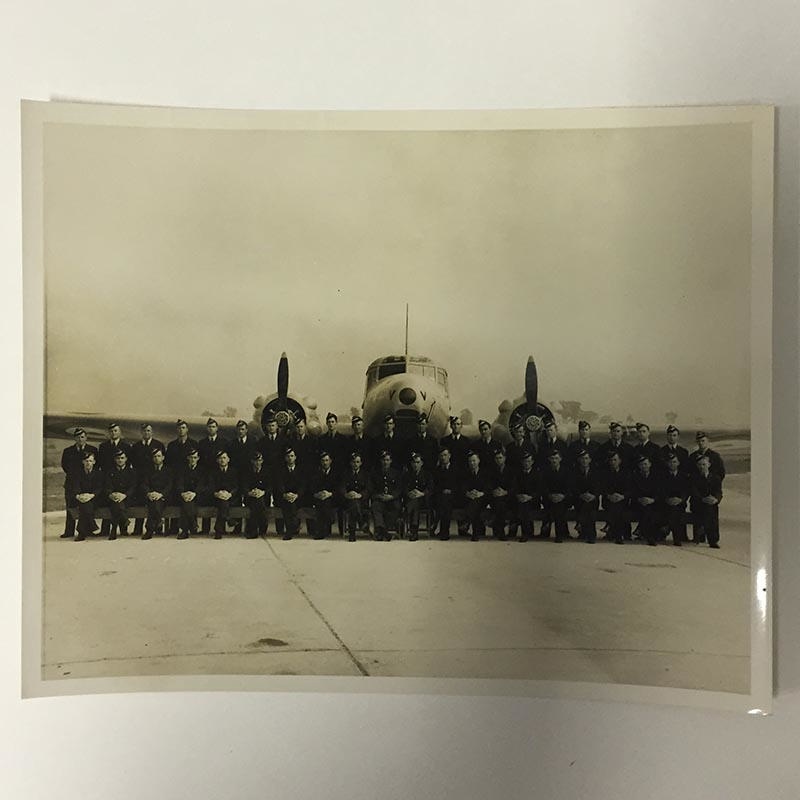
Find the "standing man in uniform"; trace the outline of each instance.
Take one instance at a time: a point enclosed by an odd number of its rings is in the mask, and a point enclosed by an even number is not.
[[[254,539],[266,534],[268,519],[267,503],[270,496],[269,478],[266,471],[263,467],[263,455],[258,449],[253,449],[250,456],[250,463],[247,469],[240,473],[241,490],[244,498],[244,503],[249,512],[245,533],[246,539]]]
[[[441,446],[446,446],[451,455],[451,462],[460,474],[464,472],[467,464],[467,455],[470,450],[470,446],[468,440],[461,433],[463,427],[461,418],[458,416],[450,416],[449,422],[451,433],[443,438],[440,443]]]
[[[517,474],[521,468],[525,454],[530,453],[535,457],[535,447],[526,434],[524,426],[521,422],[518,422],[511,427],[512,440],[506,447],[506,458],[509,468]]]
[[[686,473],[689,468],[689,454],[687,449],[678,444],[680,433],[679,429],[671,423],[666,429],[666,436],[667,442],[661,449],[662,460],[666,465],[670,455],[675,454],[678,458],[680,472]]]
[[[135,495],[137,484],[137,473],[128,462],[126,450],[120,449],[114,453],[114,468],[105,474],[104,488],[111,518],[110,530],[107,537],[111,540],[116,539],[116,531],[119,530],[120,535],[128,533],[128,505]]]
[[[400,518],[401,504],[401,483],[400,474],[392,465],[392,453],[388,450],[383,450],[379,456],[379,467],[372,472],[369,487],[369,493],[371,500],[371,506],[375,527],[375,538],[379,541],[392,541],[391,529],[395,528],[402,537],[403,529]]]
[[[404,500],[406,519],[410,533],[409,540],[418,541],[420,514],[421,509],[428,507],[428,500],[432,491],[432,477],[424,465],[422,454],[417,452],[411,452],[409,467],[403,475],[402,486],[402,492]]]
[[[284,466],[284,452],[287,445],[285,438],[279,433],[277,420],[272,415],[265,423],[265,437],[258,443],[263,456],[263,465],[268,474],[271,488],[271,505],[276,509],[280,507],[280,498],[278,492],[278,478]],[[282,535],[285,529],[284,520],[275,518],[276,534]]]
[[[147,503],[147,519],[142,540],[150,540],[154,533],[161,533],[164,512],[173,491],[173,471],[167,468],[165,464],[165,454],[162,449],[155,447],[151,454],[152,466],[143,479],[143,487]]]
[[[338,506],[338,475],[334,468],[334,461],[330,453],[326,450],[320,450],[319,465],[312,475],[310,482],[310,489],[312,497],[312,504],[316,513],[316,518],[313,525],[313,538],[319,540],[330,536],[333,522],[337,516]]]
[[[681,468],[679,453],[674,450],[667,453],[666,458],[666,469],[662,476],[662,480],[664,503],[664,521],[667,533],[671,532],[674,546],[681,546],[686,540],[686,528],[685,513],[687,500],[691,492],[691,488],[688,476]]]
[[[396,422],[393,413],[387,413],[384,418],[383,423],[383,432],[373,441],[373,464],[382,464],[383,452],[389,452],[393,464],[399,467],[404,463],[405,457],[405,449],[402,442],[396,433]]]
[[[650,440],[650,428],[646,423],[638,422],[636,426],[638,441],[634,448],[637,465],[640,457],[644,454],[649,459],[652,470],[657,473],[662,472],[662,455],[660,447]]]
[[[719,453],[710,448],[708,436],[704,431],[697,431],[696,436],[697,449],[689,454],[689,473],[690,481],[693,482],[698,473],[698,461],[705,456],[709,461],[710,472],[718,476],[722,485],[726,472],[723,460]],[[703,543],[707,540],[703,524],[704,514],[705,509],[699,505],[693,491],[690,501],[690,509],[697,517],[693,526],[693,543]]]
[[[95,502],[102,494],[104,486],[103,474],[96,467],[96,456],[94,451],[87,448],[83,450],[80,468],[69,473],[67,477],[67,487],[68,507],[77,506],[78,510],[77,533],[73,541],[82,541],[96,529],[96,524],[94,516]]]
[[[217,420],[209,418],[206,424],[206,436],[199,440],[197,447],[200,457],[200,468],[209,476],[216,470],[217,462],[217,454],[222,450],[228,451],[228,442],[219,435]],[[204,518],[202,522],[202,534],[209,534],[211,527],[211,518]]]
[[[577,465],[580,452],[585,451],[589,454],[592,464],[598,464],[598,452],[600,447],[599,443],[591,439],[591,425],[587,420],[582,420],[578,422],[579,438],[571,444],[569,448],[569,465],[574,468]]]
[[[363,531],[369,534],[368,513],[369,485],[367,472],[363,467],[362,454],[357,450],[352,453],[350,460],[350,466],[342,475],[340,485],[340,495],[343,501],[345,514],[345,522],[348,533],[348,540],[353,543],[356,539],[356,528],[359,527]]]
[[[600,460],[609,463],[610,453],[615,452],[620,455],[620,468],[625,471],[631,470],[635,465],[635,454],[632,446],[623,440],[623,427],[621,423],[614,421],[609,424],[609,439],[600,446]]]
[[[239,419],[236,424],[236,436],[231,442],[229,446],[229,453],[231,460],[231,465],[240,475],[244,475],[250,468],[253,461],[253,454],[259,450],[257,440],[249,434],[248,425],[246,421]]]
[[[581,537],[588,543],[594,543],[596,539],[596,521],[601,490],[599,474],[592,464],[592,457],[588,450],[582,449],[575,454],[576,460],[573,477],[572,495]]]
[[[365,435],[364,430],[364,423],[362,417],[356,415],[351,418],[351,426],[353,431],[353,435],[348,444],[351,459],[352,453],[357,452],[361,457],[361,468],[368,471],[372,468],[372,463],[371,459],[372,455],[370,444]]]
[[[346,466],[345,459],[345,454],[347,447],[346,437],[339,433],[337,429],[338,422],[338,418],[336,414],[332,412],[328,412],[325,419],[326,427],[326,432],[319,437],[319,449],[320,455],[323,451],[329,454],[332,461],[332,468],[335,473],[341,474]]]
[[[501,446],[493,454],[493,462],[487,471],[489,506],[491,510],[492,527],[493,537],[502,541],[507,541],[506,526],[507,520],[513,519],[513,501],[515,493],[515,477],[512,471],[507,466],[505,453]]]
[[[428,433],[428,416],[423,412],[418,416],[416,434],[411,441],[411,451],[420,454],[425,471],[430,475],[436,467],[439,453],[439,446],[437,440]]]
[[[307,477],[311,475],[318,463],[318,452],[316,440],[308,434],[306,422],[304,419],[298,419],[295,425],[295,433],[291,445],[296,455],[297,461],[297,466]]]
[[[180,531],[177,538],[185,539],[198,532],[197,525],[197,506],[209,504],[208,477],[207,472],[199,466],[200,456],[197,448],[192,448],[187,455],[187,462],[183,469],[177,473],[177,494],[181,502],[181,514],[179,524]]]
[[[719,550],[719,504],[722,499],[722,478],[719,474],[712,471],[712,459],[705,454],[696,460],[697,473],[692,480],[691,487],[694,512],[698,516],[710,548]]]
[[[64,485],[65,507],[65,526],[60,538],[66,539],[74,537],[76,528],[75,520],[70,515],[68,510],[74,502],[74,496],[70,496],[69,486],[70,474],[83,469],[83,458],[86,452],[93,453],[96,461],[98,453],[97,448],[87,443],[87,434],[83,428],[78,427],[73,431],[74,444],[67,447],[62,451],[61,466],[65,476]]]
[[[107,440],[101,443],[98,450],[97,467],[105,474],[111,471],[115,467],[114,454],[119,450],[123,450],[130,461],[132,446],[123,440],[121,434],[121,428],[118,422],[111,422],[108,427],[108,436]],[[110,520],[104,519],[101,524],[101,535],[109,535],[112,525]]]
[[[478,441],[473,444],[473,450],[478,453],[480,459],[480,463],[488,467],[495,463],[495,453],[502,448],[502,444],[493,438],[491,425],[488,421],[481,419],[478,423],[479,437]]]
[[[189,428],[187,423],[180,418],[176,423],[176,427],[177,435],[175,439],[169,442],[166,449],[166,464],[169,468],[180,471],[187,462],[187,458],[190,451],[194,449],[198,449],[198,443],[193,439],[189,437]]]
[[[165,449],[164,443],[153,437],[153,428],[151,423],[145,422],[140,425],[141,437],[133,444],[129,460],[137,474],[137,487],[134,502],[140,505],[146,505],[146,500],[143,489],[143,479],[152,466],[152,450],[156,448]],[[141,536],[143,531],[144,519],[136,518],[134,522],[134,535]]]

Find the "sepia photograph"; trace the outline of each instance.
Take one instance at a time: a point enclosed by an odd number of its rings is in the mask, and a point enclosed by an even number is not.
[[[772,107],[490,112],[245,112],[25,102],[22,107],[25,273],[24,691],[27,696],[208,686],[288,690],[383,691],[585,696],[768,710],[770,700]]]

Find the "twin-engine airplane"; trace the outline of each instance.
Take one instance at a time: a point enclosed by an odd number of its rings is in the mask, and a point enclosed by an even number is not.
[[[449,433],[449,419],[453,413],[450,401],[447,370],[427,357],[390,355],[375,360],[367,367],[365,388],[361,411],[367,436],[381,432],[384,417],[391,412],[395,417],[400,437],[413,436],[420,413],[427,414],[429,434],[439,439]],[[260,396],[253,401],[254,413],[249,426],[251,431],[264,430],[267,420],[273,417],[281,430],[289,431],[301,420],[305,420],[310,435],[318,435],[323,429],[315,400],[289,392],[289,368],[287,354],[282,352],[277,369],[277,391],[269,396]],[[165,442],[175,437],[175,422],[174,418],[103,414],[92,412],[70,412],[44,415],[44,435],[55,437],[71,436],[76,426],[83,426],[90,438],[105,438],[108,424],[114,421],[119,423],[125,438],[132,440],[139,438],[141,422],[151,422],[155,436]],[[494,438],[505,443],[510,440],[509,425],[521,422],[534,437],[553,416],[550,409],[538,401],[538,379],[535,363],[531,355],[525,369],[524,394],[514,402],[503,400],[492,426]],[[478,436],[471,412],[459,411],[463,424],[462,433],[469,438]],[[206,417],[184,417],[195,436],[205,427]],[[221,432],[234,437],[235,420],[221,417],[218,421]],[[351,433],[350,414],[340,414],[338,432],[347,435]]]

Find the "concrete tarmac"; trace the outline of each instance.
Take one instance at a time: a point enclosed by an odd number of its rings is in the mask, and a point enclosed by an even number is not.
[[[183,541],[172,538],[68,541],[58,539],[63,525],[62,513],[45,514],[43,641],[42,678],[217,674],[263,674],[540,679],[619,683],[748,693],[750,664],[749,476],[730,476],[722,509],[722,549],[714,551],[703,545],[660,545],[531,541],[527,543],[452,539],[391,542],[295,539],[284,543],[273,534],[251,541],[229,534],[221,542],[202,536]]]

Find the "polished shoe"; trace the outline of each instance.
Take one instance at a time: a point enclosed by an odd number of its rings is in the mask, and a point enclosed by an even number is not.
[[[682,546],[682,542],[678,541],[672,543],[675,545],[673,546],[680,547]]]
[[[73,541],[85,541],[85,537],[86,538],[83,534],[78,534],[78,535],[74,537]]]
[[[186,531],[182,531],[177,535],[177,539],[181,540],[184,539],[188,539],[188,534]]]
[[[710,548],[715,549],[720,549],[720,545],[717,543],[710,543],[709,546]]]
[[[624,544],[624,539],[622,538],[616,538],[614,541],[615,544],[622,545]]]
[[[348,536],[348,541],[351,542],[355,542],[356,540],[356,534],[353,532],[351,532]]]
[[[147,540],[152,539],[152,532],[148,531],[142,535],[142,540]]]
[[[281,538],[282,538],[283,541],[288,541],[292,539],[292,535],[287,533],[284,533]]]
[[[654,541],[647,541],[647,545],[649,546],[653,546],[653,547],[657,546],[657,543]]]
[[[412,541],[418,541],[418,535],[415,533],[414,533],[410,535],[409,540]]]
[[[73,539],[74,537],[74,533],[71,533],[65,532],[61,534],[59,538],[64,539]]]
[[[526,536],[522,536],[517,540],[520,542],[527,542],[529,539],[530,538]]]
[[[110,534],[109,532],[107,539],[110,540],[116,540],[117,536],[115,532],[113,530]]]

